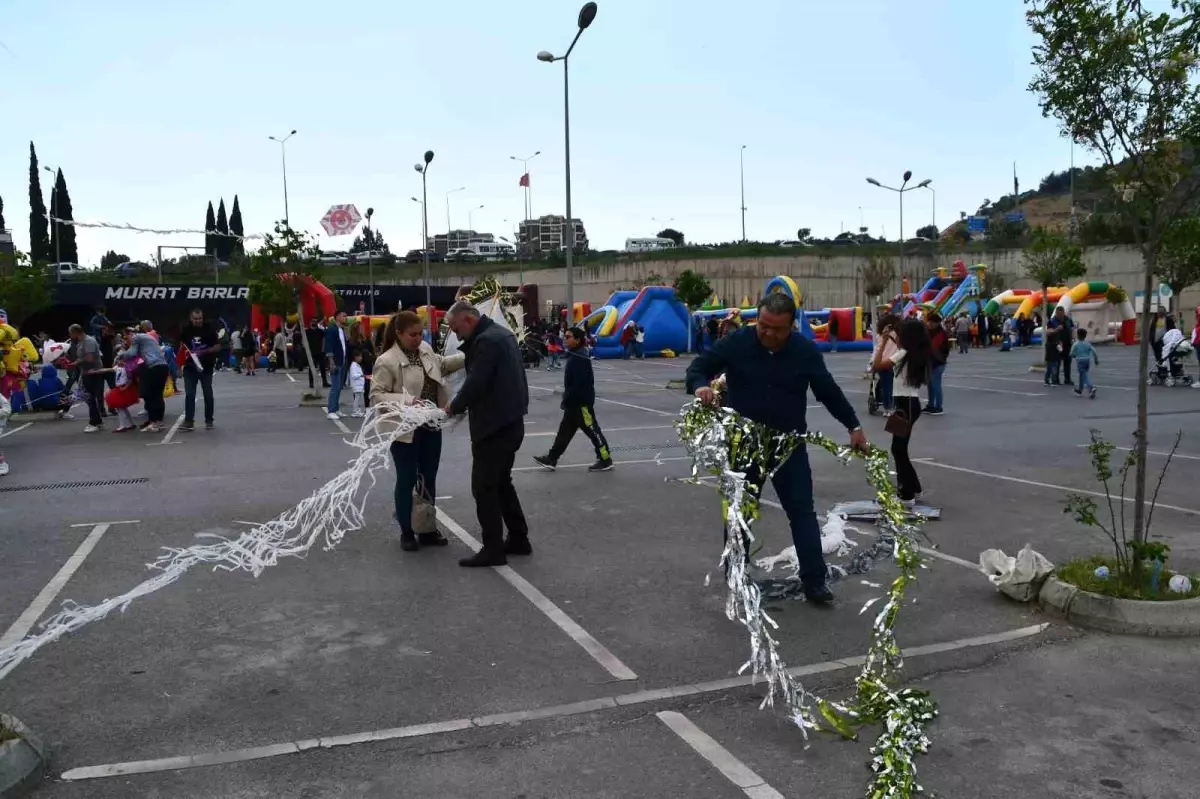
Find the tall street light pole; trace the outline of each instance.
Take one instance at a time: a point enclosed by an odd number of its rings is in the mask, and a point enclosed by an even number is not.
[[[371,220],[374,213],[373,207],[368,207],[366,214],[367,243],[368,247],[367,254],[367,260],[369,275],[369,295],[370,303],[369,307],[371,316],[375,316],[375,290],[373,276],[373,258],[374,238],[371,234]]]
[[[745,200],[744,167],[744,152],[747,145],[742,145],[739,152],[740,177],[741,215],[741,219],[742,235],[741,240],[744,244],[746,240],[746,230],[745,215],[746,211]]]
[[[57,171],[49,166],[43,166],[43,169],[48,173],[54,176],[54,182],[52,186],[51,205],[54,228],[55,251],[56,261],[55,267],[56,277],[56,282],[61,282],[61,228],[58,220],[61,216],[61,209],[57,208],[57,200],[56,196],[57,186]],[[161,264],[159,268],[161,274]]]
[[[524,219],[527,220],[532,217],[531,200],[531,190],[530,181],[528,178],[529,172],[528,163],[541,153],[540,149],[527,158],[521,158],[514,156],[510,156],[510,160],[521,162],[523,166],[523,177],[525,178],[524,193]]]
[[[903,196],[905,192],[920,188],[928,188],[932,181],[928,179],[912,186],[907,185],[912,176],[911,170],[906,170],[903,175],[903,181],[900,187],[885,186],[875,179],[870,177],[866,178],[867,182],[877,187],[896,192],[899,197],[900,226],[899,237],[899,256],[900,272],[902,279],[904,275]]]
[[[931,224],[937,232],[934,237],[935,241],[940,240],[940,229],[937,224],[936,219],[936,190],[930,185],[927,184],[923,187],[931,192],[932,198]]]
[[[538,60],[548,63],[559,61],[563,62],[564,94],[564,127],[565,193],[566,215],[564,220],[563,239],[566,246],[565,250],[567,322],[569,326],[574,323],[574,298],[573,261],[575,242],[572,214],[570,144],[569,89],[569,73],[568,69],[569,57],[581,35],[593,22],[597,12],[597,3],[588,1],[580,10],[577,19],[577,31],[569,47],[563,56],[555,56],[547,51],[540,51],[537,55]]]
[[[446,207],[447,229],[447,249],[449,249],[450,232],[452,228],[451,223],[450,198],[451,195],[458,192],[464,191],[466,187],[464,186],[446,192]]]
[[[434,157],[434,152],[431,150],[424,152],[423,163],[414,164],[414,169],[422,176],[422,229],[424,242],[428,244],[427,188],[427,170]],[[423,260],[423,274],[426,291],[426,302],[427,318],[430,341],[433,345],[433,320],[434,316],[431,299],[429,263],[429,254],[428,245],[422,248]]]
[[[269,139],[278,143],[281,145],[281,155],[283,182],[283,186],[285,209],[284,221],[286,226],[290,227],[290,218],[288,202],[287,174],[286,167],[286,142],[298,132],[294,128],[287,136],[282,137],[268,136]]]
[[[421,236],[422,240],[419,249],[423,251],[427,248],[428,242],[424,240],[425,230],[424,223],[422,223],[419,235]],[[415,203],[421,206],[422,210],[422,219],[424,219],[424,204],[422,200],[414,196],[409,198]]]

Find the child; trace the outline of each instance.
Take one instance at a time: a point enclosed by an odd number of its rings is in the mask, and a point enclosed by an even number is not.
[[[1062,357],[1062,343],[1057,330],[1048,330],[1043,326],[1043,333],[1045,366],[1044,381],[1045,385],[1061,385],[1060,370],[1060,365]]]
[[[612,470],[613,464],[607,442],[596,419],[594,409],[595,397],[593,367],[585,348],[585,334],[581,328],[570,328],[565,335],[568,359],[564,375],[564,390],[561,406],[564,413],[554,442],[548,454],[534,457],[534,461],[544,468],[552,471],[556,469],[557,462],[569,445],[577,430],[582,429],[595,448],[597,459],[588,469],[589,473]]]
[[[562,341],[555,330],[547,334],[546,343],[548,359],[547,372],[556,369],[561,369]]]
[[[1077,395],[1081,395],[1085,386],[1089,391],[1089,397],[1094,399],[1097,392],[1090,379],[1090,367],[1093,361],[1098,365],[1098,355],[1093,345],[1086,341],[1087,331],[1081,327],[1076,332],[1077,341],[1072,345],[1069,355],[1075,362],[1079,379],[1079,385],[1074,390]]]
[[[364,397],[366,380],[362,367],[363,353],[361,349],[354,352],[349,374],[350,385],[353,393],[353,417],[361,417],[365,416],[364,405]]]

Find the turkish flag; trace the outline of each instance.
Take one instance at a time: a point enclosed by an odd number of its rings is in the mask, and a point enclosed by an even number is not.
[[[528,188],[530,185],[530,177],[529,173],[524,173],[521,177],[519,181],[519,186]]]

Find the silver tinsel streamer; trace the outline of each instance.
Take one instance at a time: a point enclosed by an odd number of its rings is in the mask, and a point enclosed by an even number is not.
[[[915,538],[919,531],[908,519],[891,481],[887,453],[875,448],[863,456],[815,431],[802,435],[776,431],[751,421],[726,408],[712,407],[696,401],[685,407],[676,427],[693,460],[693,478],[703,472],[716,476],[728,536],[722,558],[728,590],[726,615],[748,629],[751,655],[741,669],[763,677],[768,685],[761,707],[773,706],[778,695],[806,740],[810,730],[831,729],[846,737],[857,738],[856,729],[866,724],[879,723],[884,728],[871,749],[873,777],[865,795],[871,799],[910,797],[923,789],[916,781],[915,754],[927,751],[930,742],[923,729],[936,715],[936,706],[925,691],[892,688],[904,663],[893,631],[906,589],[922,566]],[[866,460],[867,480],[875,490],[881,510],[877,543],[889,543],[900,572],[884,596],[867,602],[863,611],[884,600],[873,621],[871,643],[862,669],[857,678],[855,696],[847,703],[832,702],[811,694],[788,671],[772,633],[778,626],[764,610],[762,592],[748,573],[754,537],[750,527],[759,514],[758,498],[767,479],[797,448],[807,445],[823,448],[844,463],[859,454]]]
[[[347,442],[360,451],[346,469],[294,507],[232,539],[215,535],[205,536],[215,541],[184,548],[169,548],[149,567],[159,572],[123,594],[89,607],[67,601],[59,612],[40,626],[40,631],[0,651],[0,680],[38,650],[87,624],[103,618],[116,609],[123,612],[133,601],[174,583],[193,567],[204,564],[221,571],[246,571],[256,577],[285,557],[302,557],[319,542],[328,550],[337,545],[347,533],[362,528],[365,500],[376,479],[376,473],[390,465],[389,448],[395,437],[424,426],[439,427],[448,422],[445,414],[432,403],[420,402],[407,406],[391,403],[372,404],[359,430]]]

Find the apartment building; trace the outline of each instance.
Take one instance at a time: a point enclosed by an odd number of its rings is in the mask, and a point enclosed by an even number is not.
[[[548,215],[522,222],[519,229],[519,242],[521,251],[536,253],[534,254],[565,250],[563,237],[565,217],[560,215]],[[576,253],[585,252],[588,248],[588,240],[582,220],[573,219],[571,225],[573,232],[573,246]]]

